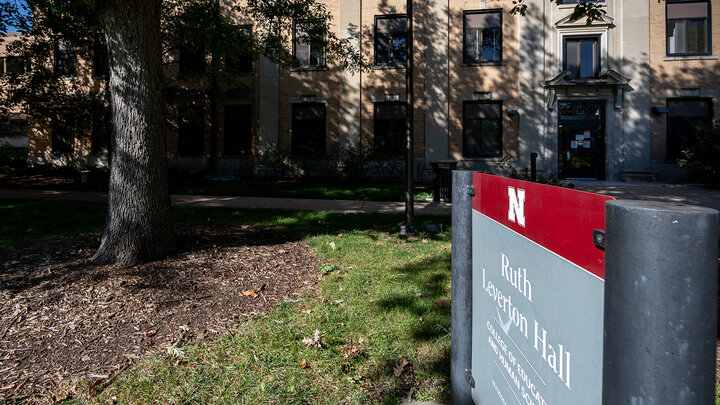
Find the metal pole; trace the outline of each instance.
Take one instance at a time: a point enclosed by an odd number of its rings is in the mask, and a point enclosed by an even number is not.
[[[538,157],[538,153],[532,151],[531,156],[531,181],[535,182],[537,179],[537,167],[536,162]]]
[[[717,260],[718,236],[718,211],[707,208],[645,201],[609,201],[606,207],[606,245],[603,405],[630,404],[705,404],[714,403],[718,265]]]
[[[414,165],[413,161],[414,137],[414,109],[413,56],[413,0],[407,0],[407,22],[408,26],[407,31],[406,80],[406,101],[407,105],[406,118],[407,147],[406,168],[406,177],[405,210],[406,217],[405,224],[407,233],[414,233]]]
[[[452,206],[452,253],[451,276],[451,296],[452,300],[451,311],[451,395],[453,404],[472,404],[471,386],[466,379],[466,371],[471,369],[472,349],[472,194],[472,171],[453,171]]]

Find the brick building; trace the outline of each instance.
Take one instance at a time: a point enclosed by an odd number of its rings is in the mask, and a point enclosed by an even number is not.
[[[720,0],[677,0],[597,1],[607,13],[600,22],[570,21],[569,17],[577,1],[567,0],[561,6],[547,1],[529,1],[527,17],[511,15],[512,0],[416,0],[414,4],[414,154],[418,177],[429,178],[431,161],[454,160],[461,169],[490,170],[503,161],[519,170],[530,166],[530,153],[538,153],[537,166],[540,173],[558,173],[561,177],[621,180],[644,179],[673,180],[684,176],[674,161],[697,129],[720,119]],[[405,0],[323,0],[335,17],[331,27],[340,37],[353,38],[372,69],[358,73],[344,72],[326,64],[323,50],[296,40],[292,51],[303,67],[283,70],[262,57],[259,61],[238,61],[233,77],[222,83],[222,97],[215,112],[218,132],[214,137],[209,129],[211,105],[203,95],[211,82],[204,72],[205,56],[178,52],[166,72],[178,76],[183,96],[171,101],[166,137],[170,166],[184,170],[202,170],[212,163],[217,171],[243,175],[276,165],[284,156],[296,163],[296,171],[304,174],[365,173],[372,171],[392,171],[393,164],[400,164],[405,146],[405,66],[407,59]],[[30,163],[46,162],[102,165],[106,161],[99,131],[91,128],[69,135],[49,117],[32,116],[30,126]],[[53,64],[71,81],[84,81],[89,93],[103,91],[95,64],[78,57],[69,43],[56,44]],[[252,33],[253,22],[238,15],[238,23]],[[301,21],[294,28],[303,29]]]

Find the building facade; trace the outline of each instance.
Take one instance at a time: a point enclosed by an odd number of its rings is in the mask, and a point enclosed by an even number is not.
[[[258,61],[237,61],[233,75],[224,80],[217,103],[208,102],[207,89],[212,85],[204,69],[205,55],[176,52],[166,71],[178,77],[178,94],[170,103],[166,138],[170,167],[191,171],[210,169],[230,174],[261,174],[282,165],[293,175],[399,175],[405,149],[406,65],[409,57],[413,63],[413,148],[417,178],[430,178],[432,161],[452,161],[465,170],[527,169],[535,153],[538,172],[561,177],[618,180],[683,180],[685,175],[674,162],[699,128],[720,119],[720,0],[677,0],[597,1],[606,13],[600,21],[570,20],[576,2],[529,1],[526,17],[511,14],[512,0],[416,0],[413,4],[413,53],[408,56],[406,0],[323,0],[335,18],[330,25],[339,37],[352,39],[372,68],[361,72],[344,72],[327,63],[322,48],[296,40],[291,46],[302,67],[284,70],[262,58]],[[48,116],[30,117],[30,163],[105,165],[107,148],[96,147],[107,133],[90,127],[69,135]],[[102,75],[95,72],[96,63],[79,58],[68,43],[56,45],[53,64],[71,81],[86,81],[90,92],[103,92]],[[237,16],[238,23],[252,33],[253,21]],[[298,22],[293,29],[302,30],[307,22]]]

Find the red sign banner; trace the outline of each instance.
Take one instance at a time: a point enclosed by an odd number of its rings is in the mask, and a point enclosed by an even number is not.
[[[484,174],[475,173],[473,177],[473,185],[476,191],[473,201],[473,209],[518,233],[604,280],[604,252],[593,244],[593,229],[605,230],[605,203],[613,197]]]

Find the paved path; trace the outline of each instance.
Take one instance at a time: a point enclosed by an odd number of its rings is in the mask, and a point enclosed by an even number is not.
[[[319,211],[336,211],[348,213],[404,213],[404,202],[389,202],[342,200],[250,197],[213,196],[191,195],[171,195],[173,205],[204,207],[265,208],[272,209],[285,209]],[[56,201],[78,201],[105,202],[107,198],[107,193],[91,192],[21,189],[17,190],[7,189],[0,189],[0,199],[22,199]],[[416,215],[451,215],[451,204],[432,202],[425,203],[415,202],[415,211]]]
[[[184,195],[172,195],[172,204],[199,207],[228,207],[336,211],[348,213],[404,213],[404,202],[392,202],[279,198]],[[575,189],[585,191],[609,195],[621,199],[662,201],[709,207],[720,211],[720,190],[680,185],[652,183],[632,183],[589,181],[573,181]],[[104,202],[108,198],[105,193],[92,192],[21,189],[22,190],[0,189],[0,199],[23,199],[67,201],[81,201]],[[427,203],[415,202],[415,212],[419,215],[451,215],[451,204],[431,202]]]

